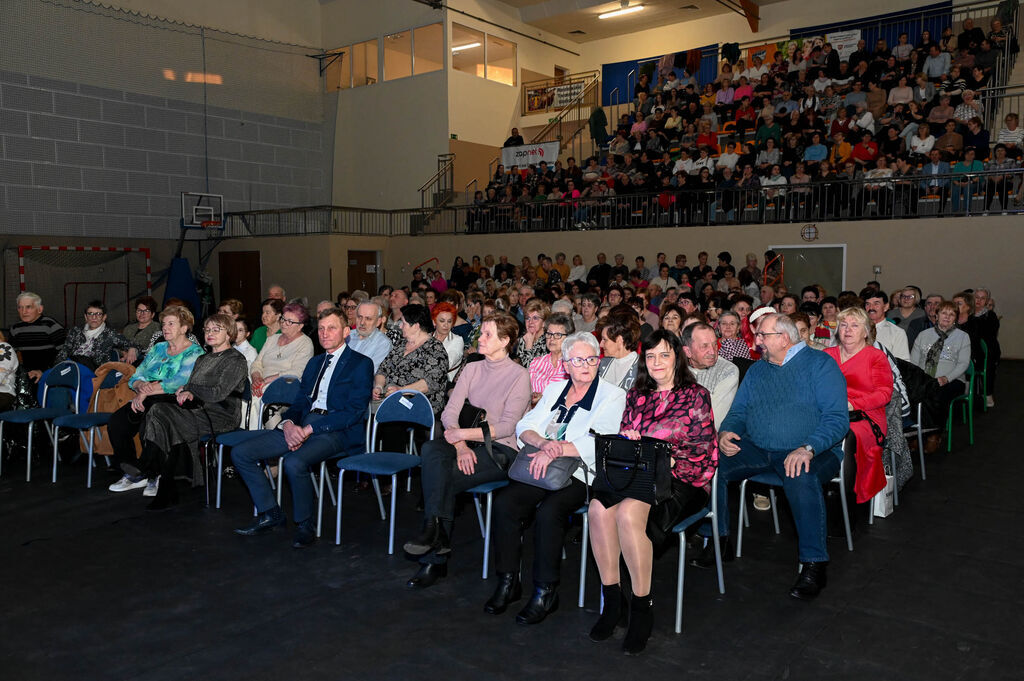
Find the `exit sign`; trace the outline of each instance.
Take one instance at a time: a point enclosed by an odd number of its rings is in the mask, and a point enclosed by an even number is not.
[[[450,135],[450,139],[453,140],[457,140],[458,138],[457,134],[453,133]]]

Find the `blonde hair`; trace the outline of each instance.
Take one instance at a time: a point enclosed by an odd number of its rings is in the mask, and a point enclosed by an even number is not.
[[[837,323],[841,323],[843,319],[852,317],[858,321],[866,330],[866,341],[868,345],[873,345],[876,338],[875,324],[871,320],[864,309],[859,307],[847,307],[837,313],[836,317]]]

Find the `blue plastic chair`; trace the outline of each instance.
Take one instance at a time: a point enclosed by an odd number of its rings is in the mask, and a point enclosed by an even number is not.
[[[7,411],[0,414],[0,461],[2,461],[3,433],[4,423],[28,424],[26,481],[31,481],[31,467],[33,432],[35,423],[41,421],[49,437],[55,442],[54,432],[46,422],[70,414],[77,414],[81,388],[81,376],[78,363],[66,361],[59,364],[47,373],[44,383],[41,408]],[[69,402],[67,392],[71,393]],[[51,389],[56,391],[51,395]]]
[[[477,517],[484,543],[482,578],[486,580],[488,576],[488,564],[489,566],[491,528],[492,524],[493,492],[498,489],[508,486],[508,480],[499,480],[478,485],[466,491],[472,494],[476,509]],[[480,499],[481,495],[485,495],[487,504],[486,521],[482,512]]]
[[[711,525],[714,545],[719,593],[724,594],[725,590],[721,546],[717,522],[718,502],[717,497],[718,473],[716,472],[712,481],[710,505],[683,520],[673,528],[673,532],[679,535],[679,551],[677,573],[675,627],[675,633],[681,633],[682,627],[683,595],[684,591],[686,539],[685,534],[686,530],[699,522],[709,520]]]
[[[414,432],[410,430],[407,452],[392,452],[376,451],[378,426],[383,423],[402,423],[411,424],[427,429],[432,439],[435,422],[433,409],[428,399],[421,392],[405,390],[390,395],[381,402],[374,416],[369,451],[363,454],[342,458],[338,463],[339,470],[337,496],[336,530],[335,543],[340,545],[343,486],[343,476],[347,470],[371,475],[382,519],[386,519],[383,501],[377,476],[390,474],[392,481],[388,554],[394,554],[395,515],[397,491],[397,473],[419,467],[420,457],[415,452]],[[321,466],[321,485],[320,504],[322,508],[322,482],[326,475],[325,461]]]
[[[749,526],[749,519],[746,506],[746,485],[751,481],[770,486],[771,507],[776,535],[780,533],[777,506],[777,501],[775,497],[774,488],[784,486],[781,478],[773,472],[756,475],[742,481],[740,488],[740,507],[737,538],[736,557],[740,558],[742,554],[743,531],[745,526]],[[840,494],[846,539],[848,551],[853,551],[852,536],[847,498],[847,487],[846,480],[848,468],[847,461],[853,461],[856,450],[856,439],[852,432],[849,432],[842,443],[844,454],[838,475],[829,482],[839,484]],[[869,522],[873,521],[873,505],[868,502]]]
[[[58,448],[58,441],[59,429],[62,427],[80,431],[89,431],[88,442],[87,488],[91,488],[94,460],[93,456],[94,452],[95,436],[97,429],[109,423],[112,413],[95,411],[100,391],[113,388],[117,385],[124,375],[121,371],[109,371],[100,385],[94,393],[92,411],[84,414],[71,414],[58,417],[53,420],[53,449],[52,478],[51,482],[55,483],[57,478]]]
[[[273,406],[290,406],[298,397],[301,382],[299,377],[291,375],[280,376],[271,383],[264,392],[261,399],[262,407]],[[259,430],[237,430],[222,434],[216,435],[217,451],[216,457],[217,463],[217,474],[215,508],[221,508],[223,467],[223,452],[225,447],[236,447],[262,433],[262,421]],[[277,483],[277,500],[280,505],[281,498],[281,468],[279,464]],[[251,387],[246,381],[246,391],[251,401]],[[203,437],[204,441],[210,438]]]

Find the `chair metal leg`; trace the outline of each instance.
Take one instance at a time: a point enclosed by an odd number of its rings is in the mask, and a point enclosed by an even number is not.
[[[33,439],[34,423],[28,424],[27,455],[26,482],[30,482],[31,478],[32,448]]]
[[[682,625],[683,594],[684,590],[685,566],[685,553],[686,545],[685,532],[679,532],[679,544],[677,574],[676,597],[675,622],[675,634],[681,633]]]
[[[378,479],[375,474],[371,478],[372,485],[373,485],[378,503],[381,520],[386,520],[387,518]],[[394,494],[391,495],[394,499]]]
[[[58,450],[59,432],[59,426],[55,426],[54,431],[53,443],[52,474],[51,483],[56,483]]]
[[[894,487],[894,506],[899,506],[899,497],[898,486],[896,482],[896,461],[895,448],[891,452],[891,467],[893,479]]]
[[[479,494],[474,494],[473,497],[481,537],[486,537],[486,530],[481,507],[480,496]]]
[[[392,482],[392,489],[390,509],[390,523],[389,540],[388,555],[394,555],[394,542],[396,518],[396,503],[397,473],[391,476]],[[379,486],[378,488],[378,496],[379,494]]]
[[[283,479],[283,456],[278,458],[277,485],[277,502],[280,507],[281,504],[283,485],[282,483]]]
[[[2,475],[3,446],[3,430],[4,422],[0,420],[0,475]]]
[[[488,576],[488,571],[490,552],[491,524],[492,520],[493,492],[488,492],[486,496],[487,507],[485,531],[484,536],[484,550],[482,574],[482,578],[486,580]]]
[[[720,537],[716,519],[713,514],[709,514],[712,524],[712,539],[715,544],[716,567],[719,589],[719,593],[724,595],[725,591],[722,553],[721,546],[721,537]]]
[[[87,489],[91,488],[93,467],[94,467],[94,442],[96,430],[95,426],[89,429],[89,432],[87,474]]]
[[[588,513],[583,514],[583,531],[581,543],[581,559],[579,579],[578,608],[584,608],[589,542],[589,522]]]
[[[317,527],[316,536],[321,537],[323,512],[323,488],[324,480],[327,474],[326,469],[326,461],[321,461],[319,473],[319,476],[317,492],[318,499],[317,520]]]
[[[839,483],[843,515],[844,525],[846,536],[848,551],[853,551],[853,547],[851,527],[850,523],[845,481],[843,478],[845,476],[840,476]]]
[[[224,445],[220,444],[219,443],[216,456],[217,466],[216,495],[215,500],[215,508],[219,509],[221,507],[222,493],[223,463],[223,455]]]
[[[747,480],[742,480],[740,488],[740,509],[739,513],[740,517],[738,524],[737,538],[736,557],[738,560],[742,555],[743,534],[744,526],[744,521],[747,513],[746,506],[746,490]]]
[[[344,469],[339,469],[338,495],[336,517],[336,529],[335,544],[340,545],[341,524],[342,512],[343,483]]]
[[[867,505],[868,507],[868,524],[873,526],[874,522],[874,499],[868,501]]]
[[[917,412],[917,427],[916,425],[921,471],[921,477],[922,481],[926,480],[926,474],[924,450],[924,446],[922,420],[923,408],[919,402]]]
[[[780,535],[780,527],[778,513],[778,507],[777,500],[774,488],[769,488],[769,494],[773,519],[775,533]]]

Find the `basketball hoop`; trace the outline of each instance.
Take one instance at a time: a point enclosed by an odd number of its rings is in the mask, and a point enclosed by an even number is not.
[[[214,229],[219,228],[223,225],[221,221],[213,220],[203,221],[199,225],[204,229]]]

